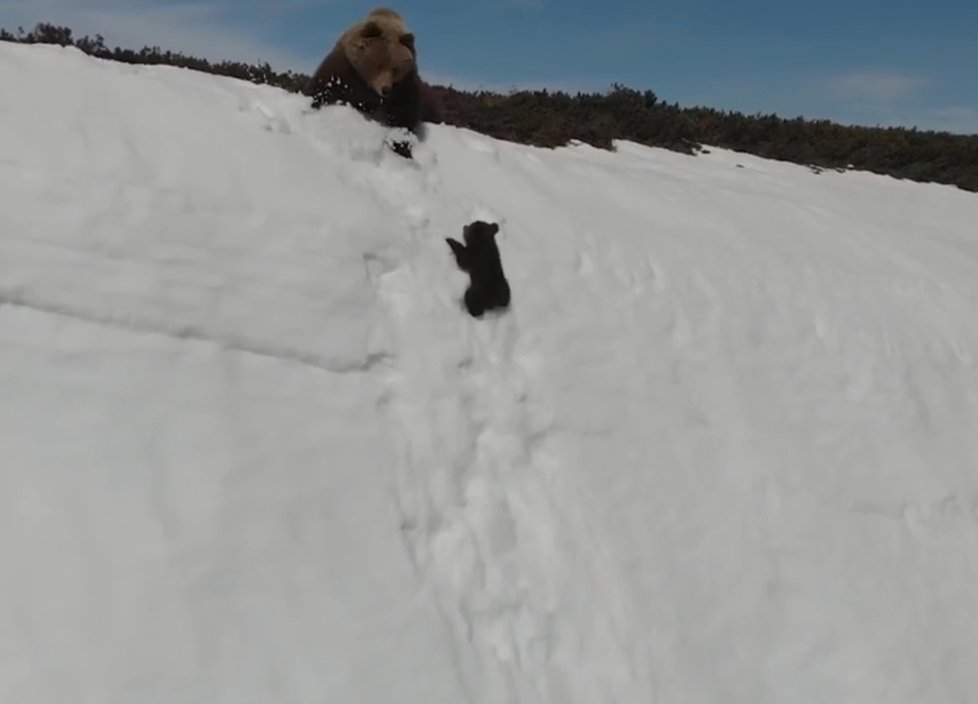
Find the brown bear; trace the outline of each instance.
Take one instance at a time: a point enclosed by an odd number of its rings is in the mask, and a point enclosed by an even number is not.
[[[381,7],[374,10],[363,20],[354,24],[340,36],[331,52],[325,57],[303,90],[304,94],[312,98],[312,106],[316,108],[330,104],[348,104],[366,116],[388,126],[404,128],[417,135],[422,122],[443,122],[442,112],[431,89],[419,76],[414,36],[408,29],[401,15],[390,8]],[[404,142],[393,144],[394,152],[411,159],[410,146]]]

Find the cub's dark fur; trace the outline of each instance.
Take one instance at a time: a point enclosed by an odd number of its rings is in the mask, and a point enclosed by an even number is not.
[[[464,226],[463,233],[464,245],[451,238],[445,238],[451,248],[459,268],[469,274],[471,282],[465,293],[464,300],[468,312],[474,317],[479,318],[486,310],[501,309],[509,307],[511,295],[509,284],[505,277],[495,237],[499,230],[498,224],[479,220]]]

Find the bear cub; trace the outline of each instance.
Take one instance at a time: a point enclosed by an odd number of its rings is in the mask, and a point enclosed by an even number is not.
[[[499,230],[498,224],[477,220],[463,227],[464,245],[451,238],[446,238],[459,268],[469,274],[471,283],[464,295],[464,303],[471,316],[478,318],[487,310],[508,308],[510,301],[510,288],[503,271],[501,260],[495,237]]]

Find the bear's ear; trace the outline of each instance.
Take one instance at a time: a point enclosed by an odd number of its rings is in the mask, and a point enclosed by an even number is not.
[[[402,45],[408,48],[413,50],[415,47],[415,37],[413,33],[406,33],[401,36],[399,41]]]
[[[377,38],[382,36],[383,31],[380,25],[372,20],[365,23],[360,33],[361,37],[366,38]]]

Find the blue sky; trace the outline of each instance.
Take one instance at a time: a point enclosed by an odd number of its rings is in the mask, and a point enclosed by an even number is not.
[[[582,1],[578,0],[489,0],[479,3],[442,0],[417,0],[411,3],[390,3],[403,13],[417,36],[423,75],[436,83],[452,83],[461,88],[553,87],[569,90],[604,90],[616,81],[640,89],[650,88],[668,102],[868,124],[898,124],[978,134],[978,0],[936,0],[926,3],[897,0],[826,0],[800,2],[763,0]],[[77,34],[101,32],[109,44],[136,47],[151,44],[217,59],[268,60],[273,66],[311,72],[342,29],[378,3],[347,0],[211,0],[176,2],[165,0],[0,0],[0,25],[9,28],[45,21],[71,26]]]

